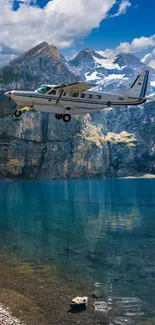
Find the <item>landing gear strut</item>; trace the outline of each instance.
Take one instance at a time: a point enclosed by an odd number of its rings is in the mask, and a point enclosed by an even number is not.
[[[21,111],[17,109],[17,111],[16,109],[14,113],[15,117],[20,117],[22,113],[21,112]]]

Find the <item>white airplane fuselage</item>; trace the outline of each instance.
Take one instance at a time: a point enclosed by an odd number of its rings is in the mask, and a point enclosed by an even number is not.
[[[51,95],[47,93],[46,94],[42,94],[36,91],[11,91],[11,98],[16,102],[18,106],[26,106],[33,107],[37,111],[53,113],[58,114],[64,114],[68,113],[71,115],[87,113],[92,113],[90,112],[101,110],[109,107],[113,107],[130,106],[142,104],[146,101],[144,98],[137,98],[139,97],[132,98],[125,94],[118,95],[120,94],[106,93],[102,92],[92,91],[79,92],[78,94],[72,95],[68,92],[63,93],[59,101],[60,94],[60,90],[56,90],[56,95]]]
[[[123,89],[119,89],[118,92],[114,91],[110,93],[108,92],[100,92],[92,90],[93,84],[86,81],[79,81],[71,83],[58,85],[41,85],[37,90],[33,91],[20,91],[16,90],[5,92],[6,96],[13,99],[18,105],[17,110],[13,112],[16,117],[20,117],[22,109],[18,108],[21,106],[32,108],[37,111],[44,112],[55,113],[56,119],[63,119],[64,122],[69,122],[71,119],[71,115],[89,113],[111,107],[121,107],[136,106],[146,102],[147,98],[145,98],[148,80],[149,72],[148,70],[144,70],[137,77],[131,86]]]

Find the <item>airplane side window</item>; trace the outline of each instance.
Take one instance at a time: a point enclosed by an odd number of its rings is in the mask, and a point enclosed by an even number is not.
[[[72,95],[72,97],[78,97],[79,93],[77,92],[78,93],[74,92]]]
[[[81,93],[81,98],[85,98],[87,96],[83,93]]]
[[[50,95],[56,95],[56,90],[51,90],[53,91],[49,92]]]
[[[94,99],[94,95],[93,94],[89,94],[89,99]]]
[[[99,100],[103,99],[102,98],[102,96],[100,95],[96,95],[96,98]]]

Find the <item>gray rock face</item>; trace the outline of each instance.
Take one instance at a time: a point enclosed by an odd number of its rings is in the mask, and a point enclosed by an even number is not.
[[[97,176],[106,177],[119,177],[139,175],[147,173],[155,174],[155,103],[151,102],[141,108],[139,107],[109,109],[102,111],[72,118],[71,122],[66,124],[62,121],[57,121],[53,115],[45,113],[39,113],[31,111],[25,113],[18,119],[10,115],[8,116],[0,117],[0,178],[4,179],[8,178],[13,179],[36,179],[40,178],[47,179],[70,177],[93,177]],[[23,77],[23,81],[27,87],[39,84],[39,76],[47,82],[52,77],[53,83],[74,81],[78,78],[77,69],[72,67],[58,51],[55,47],[50,46],[46,43],[43,43],[27,52],[9,64],[9,66],[3,68],[3,72],[10,69],[15,73],[23,71],[30,76],[32,80]],[[1,93],[1,105],[5,110],[8,105]],[[62,71],[58,73],[56,66],[61,62]],[[86,53],[86,55],[94,55],[94,52]],[[135,67],[133,61],[131,66]]]
[[[86,49],[82,51],[72,60],[70,62],[71,65],[76,68],[79,73],[81,77],[85,79],[85,73],[89,72],[93,72],[96,68],[96,64],[95,59],[103,59],[104,57],[98,53],[90,49]]]
[[[35,179],[40,178],[56,178],[71,177],[92,176],[121,177],[135,175],[142,173],[155,173],[155,109],[150,103],[143,109],[138,108],[124,109],[113,109],[81,117],[76,117],[69,124],[65,124],[61,121],[57,121],[52,115],[29,112],[24,113],[20,120],[9,116],[0,119],[1,126],[0,131],[1,154],[0,155],[0,178],[31,178]]]
[[[9,116],[1,119],[1,132],[0,136],[1,146],[1,157],[0,161],[1,169],[0,168],[1,178],[11,177],[38,178],[51,178],[70,177],[83,176],[89,174],[103,174],[104,167],[102,158],[103,152],[107,150],[99,144],[95,144],[97,143],[86,138],[100,133],[95,126],[93,132],[91,129],[91,120],[89,116],[80,119],[78,118],[74,119],[70,124],[65,124],[60,121],[56,121],[52,115],[37,113],[28,113],[23,114],[21,120],[17,120]]]
[[[50,47],[47,42],[43,42],[21,55],[17,58],[12,61],[10,61],[9,65],[0,69],[0,89],[14,88],[25,89],[35,89],[41,84],[47,83],[48,84],[55,84],[69,82],[73,82],[79,80],[78,74],[74,68],[65,59],[55,46],[51,45]]]
[[[112,58],[106,58],[99,53],[89,49],[85,49],[78,54],[74,59],[69,62],[76,68],[80,75],[81,79],[86,79],[96,84],[96,90],[106,91],[110,91],[114,89],[118,89],[123,87],[130,86],[137,76],[142,70],[147,69],[150,71],[150,81],[155,81],[155,70],[151,68],[146,66],[141,60],[134,55],[130,53],[121,53],[116,56]],[[155,92],[155,87],[149,85],[148,89],[149,93]]]

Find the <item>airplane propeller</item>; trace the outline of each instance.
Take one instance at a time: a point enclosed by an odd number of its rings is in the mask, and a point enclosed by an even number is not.
[[[0,90],[0,93],[4,94],[7,98],[8,96],[9,105],[11,101],[11,91],[14,89],[9,89],[11,90]]]
[[[11,92],[8,92],[8,100],[10,104],[11,98]]]

